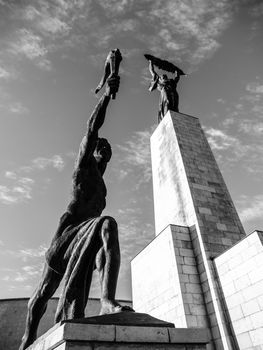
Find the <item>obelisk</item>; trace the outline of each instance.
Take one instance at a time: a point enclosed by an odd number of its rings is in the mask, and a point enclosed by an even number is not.
[[[151,138],[151,146],[156,237],[132,262],[133,300],[134,307],[137,311],[144,312],[174,323],[176,327],[209,327],[211,331],[211,338],[215,348],[232,349],[231,345],[234,341],[224,311],[214,269],[213,259],[242,239],[245,234],[234,205],[198,118],[169,110],[154,132]]]

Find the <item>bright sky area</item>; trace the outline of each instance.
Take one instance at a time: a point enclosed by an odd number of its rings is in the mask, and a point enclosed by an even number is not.
[[[188,73],[188,77],[182,77],[178,89],[180,96],[179,110],[200,119],[247,233],[263,228],[263,188],[262,184],[263,164],[263,73],[262,69],[263,55],[263,1],[243,0],[140,0],[33,0],[0,0],[0,121],[0,220],[1,224],[0,247],[0,298],[29,297],[40,278],[45,253],[69,200],[74,159],[85,130],[86,121],[98,101],[94,91],[101,77],[105,58],[110,49],[118,47],[123,55],[120,72],[121,84],[116,100],[111,101],[106,120],[100,135],[108,139],[113,149],[113,156],[105,175],[108,192],[105,213],[114,217],[118,222],[122,259],[117,298],[131,299],[130,261],[154,236],[153,206],[149,138],[157,122],[158,92],[148,92],[150,75],[143,54],[148,53],[169,60]],[[99,297],[97,277],[91,291],[91,296]]]

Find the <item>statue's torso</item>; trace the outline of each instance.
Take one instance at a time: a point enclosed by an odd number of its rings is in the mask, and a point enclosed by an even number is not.
[[[106,187],[104,181],[100,172],[98,168],[97,163],[93,155],[85,168],[80,168],[76,169],[73,175],[73,180],[72,199],[68,207],[68,211],[69,211],[78,219],[85,220],[91,217],[100,216],[102,212],[106,205]]]

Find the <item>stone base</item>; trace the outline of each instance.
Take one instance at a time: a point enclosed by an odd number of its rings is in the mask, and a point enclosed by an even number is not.
[[[263,349],[263,231],[255,231],[215,259],[215,264],[218,276],[218,280],[225,304],[226,314],[230,321],[240,350],[257,349]]]
[[[147,349],[166,350],[164,349],[197,350],[205,350],[208,342],[208,333],[206,329],[176,329],[170,324],[147,315],[127,312],[104,316],[100,316],[61,323],[55,326],[28,348],[28,350],[85,350],[90,350],[95,349],[99,350],[114,349],[131,349],[135,350]],[[108,324],[111,317],[115,323],[118,318],[121,324]],[[128,325],[134,323],[135,319],[139,320],[137,325]],[[142,321],[144,318],[144,325]]]

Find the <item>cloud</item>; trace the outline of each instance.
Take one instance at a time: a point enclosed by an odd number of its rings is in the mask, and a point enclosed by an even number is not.
[[[240,141],[236,138],[227,134],[221,130],[213,128],[207,128],[205,129],[207,136],[208,142],[209,142],[212,149],[217,150],[225,150],[231,148],[237,149],[241,146]]]
[[[61,156],[59,155],[55,155],[50,158],[40,157],[34,159],[31,163],[32,164],[31,167],[32,169],[36,168],[35,169],[43,170],[50,166],[60,171],[61,171],[64,169],[65,163]]]
[[[12,171],[6,171],[5,173],[5,177],[10,179],[14,179],[14,181],[17,177],[16,173]]]
[[[208,0],[200,0],[196,3],[187,1],[171,0],[161,1],[155,0],[139,2],[124,0],[97,1],[97,2],[79,0],[73,2],[62,0],[47,2],[37,0],[30,3],[19,5],[12,4],[12,18],[20,19],[24,27],[8,38],[9,51],[16,55],[21,55],[36,63],[41,69],[51,70],[51,63],[48,53],[57,51],[63,48],[73,47],[77,50],[84,50],[88,47],[91,55],[94,47],[104,49],[114,45],[117,39],[120,43],[129,39],[132,33],[133,47],[140,50],[145,49],[152,51],[156,54],[166,53],[166,57],[172,59],[176,56],[179,62],[185,61],[188,65],[195,66],[204,60],[208,59],[220,46],[218,39],[231,22],[234,11],[237,5],[235,1],[231,2],[224,0],[212,3]]]
[[[33,22],[38,30],[43,33],[48,35],[52,34],[53,35],[67,35],[70,29],[69,25],[56,15],[51,15],[49,5],[42,5],[39,10],[35,7],[29,4],[23,11],[24,18],[29,21]]]
[[[231,21],[233,10],[231,3],[224,1],[214,2],[212,3],[206,0],[201,0],[196,3],[184,1],[171,1],[162,2],[156,1],[151,3],[151,9],[143,12],[146,21],[154,23],[156,27],[153,32],[151,42],[153,51],[160,54],[164,50],[170,52],[171,58],[176,51],[178,59],[184,59],[192,65],[197,65],[204,60],[210,57],[220,46],[217,39],[223,31],[227,28]]]
[[[253,83],[248,83],[246,86],[246,90],[252,93],[261,94],[263,94],[263,85],[258,82],[251,82]]]
[[[17,31],[16,35],[16,39],[10,45],[10,49],[9,49],[11,53],[17,56],[21,56],[22,55],[26,57],[30,60],[35,62],[40,68],[47,70],[51,70],[51,62],[46,58],[48,51],[43,42],[43,40],[40,36],[35,34],[30,30],[24,28]]]
[[[13,102],[11,103],[7,101],[3,101],[5,102],[0,103],[0,108],[8,113],[14,114],[15,115],[19,115],[26,114],[30,111],[26,107],[21,104],[23,103],[17,102]],[[1,96],[2,98],[3,100],[3,96]]]
[[[18,54],[22,53],[23,54],[30,59],[33,60],[37,58],[45,56],[47,54],[47,50],[42,44],[42,39],[38,36],[34,34],[30,31],[26,29],[21,29],[18,33],[18,39],[16,43],[13,43],[13,53]]]
[[[234,136],[234,132],[230,135],[230,131],[223,130],[212,128],[205,128],[205,133],[206,131],[208,141],[211,147],[215,152],[217,159],[222,167],[229,170],[232,167],[238,164],[245,172],[257,174],[263,172],[263,147],[256,138],[257,134],[255,132],[252,139],[241,140],[240,135]],[[227,124],[226,128],[231,128],[237,133],[238,131],[236,127],[236,121],[234,121],[233,124]],[[238,119],[239,123],[239,130],[242,124],[244,128],[245,126]],[[258,131],[258,135],[262,133]]]
[[[136,189],[140,184],[149,182],[151,179],[151,167],[150,144],[150,137],[153,130],[156,126],[152,126],[151,130],[139,131],[135,132],[132,136],[130,140],[126,141],[125,144],[117,145],[118,153],[117,158],[118,162],[122,164],[121,168],[126,170],[119,174],[122,179],[130,173],[135,171],[139,173],[140,178],[136,185]],[[117,170],[119,171],[120,166]]]
[[[249,11],[250,15],[252,15],[254,17],[262,19],[261,18],[261,17],[263,13],[263,3],[261,2],[255,2],[254,6],[251,7]]]
[[[10,78],[11,74],[4,68],[0,66],[0,79],[6,79]]]
[[[30,258],[39,258],[44,256],[47,249],[47,246],[45,245],[40,245],[39,247],[35,248],[30,248],[22,249],[18,250],[18,254],[22,257],[23,261],[27,261]]]
[[[0,185],[0,203],[7,205],[14,204],[18,204],[26,202],[32,199],[32,194],[35,183],[34,179],[24,175],[38,171],[43,171],[50,167],[55,169],[59,171],[63,170],[65,166],[65,162],[60,155],[55,155],[50,158],[40,157],[35,158],[31,161],[30,165],[18,167],[17,171],[11,171],[9,170],[5,171],[5,180],[13,182],[10,184]]]
[[[28,109],[20,102],[14,101],[13,100],[10,94],[8,93],[0,86],[0,110],[7,112],[7,113],[16,114],[16,115],[28,113]],[[16,75],[12,73],[12,77],[13,79]],[[10,75],[11,77],[11,72]]]
[[[21,259],[24,262],[31,261],[32,259],[36,259],[41,258],[44,256],[47,249],[47,245],[43,244],[38,247],[34,248],[25,248],[14,250],[7,249],[5,250],[0,251],[0,254],[5,255],[10,255],[17,258]]]
[[[14,114],[24,114],[28,113],[28,109],[19,102],[17,102],[15,103],[9,104],[7,108],[8,111]]]
[[[2,279],[3,281],[10,282],[17,282],[21,284],[25,282],[31,281],[40,276],[42,271],[42,264],[35,264],[37,265],[24,266],[19,270],[21,271],[12,271],[12,275],[5,275]],[[27,289],[31,289],[31,285],[24,285],[23,287]]]
[[[255,120],[251,120],[245,119],[247,120],[243,120],[240,122],[239,129],[240,130],[245,133],[248,134],[258,135],[258,136],[263,134],[263,122],[256,122]]]
[[[258,194],[260,195],[251,196],[247,196],[245,195],[241,196],[241,198],[237,200],[237,205],[239,209],[239,214],[241,218],[242,221],[247,222],[252,221],[258,219],[262,219],[263,209],[263,194]]]
[[[6,178],[11,179],[15,182],[13,186],[0,185],[0,202],[3,204],[15,204],[19,203],[24,202],[31,199],[32,197],[32,189],[34,184],[34,180],[30,178],[24,177],[18,177],[12,172],[6,172]]]

